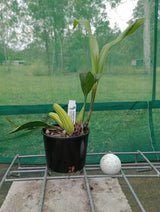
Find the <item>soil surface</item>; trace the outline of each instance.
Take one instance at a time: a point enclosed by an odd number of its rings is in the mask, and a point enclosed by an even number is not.
[[[70,135],[68,135],[66,131],[59,126],[55,125],[53,129],[44,129],[43,132],[47,135],[55,137],[68,137],[79,136],[84,134],[90,131],[89,130],[89,129],[83,126],[84,125],[79,125],[75,124],[74,127],[74,132]]]

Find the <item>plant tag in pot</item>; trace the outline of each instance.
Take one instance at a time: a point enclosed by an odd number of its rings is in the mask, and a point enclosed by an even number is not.
[[[68,114],[71,119],[73,123],[74,124],[75,124],[76,118],[76,101],[74,100],[69,100],[68,109]]]

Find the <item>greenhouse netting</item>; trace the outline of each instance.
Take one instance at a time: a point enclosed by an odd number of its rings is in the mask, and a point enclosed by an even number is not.
[[[60,0],[1,0],[0,5],[0,88],[0,124],[1,128],[0,141],[0,163],[9,163],[16,154],[29,155],[33,155],[44,154],[44,145],[41,130],[27,131],[9,135],[7,134],[15,127],[9,124],[7,118],[17,125],[20,125],[28,121],[39,120],[46,121],[48,112],[53,110],[52,106],[55,102],[62,105],[67,110],[68,100],[76,100],[78,113],[82,105],[83,96],[79,79],[79,73],[84,72],[91,71],[91,65],[88,35],[84,28],[79,26],[73,30],[74,19],[87,19],[91,24],[92,32],[98,41],[100,50],[104,44],[113,40],[131,24],[135,19],[145,17],[145,23],[135,32],[111,49],[105,63],[103,75],[100,80],[95,101],[94,109],[89,126],[91,130],[87,152],[105,152],[109,151],[116,152],[133,152],[137,150],[146,151],[160,151],[160,145],[160,38],[159,34],[160,30],[160,3],[156,0],[105,0],[101,1],[91,0],[84,1],[80,0]],[[89,158],[88,156],[87,161],[99,160],[97,157]],[[132,158],[124,158],[125,161],[132,161]],[[87,102],[87,108],[89,108],[90,97]]]

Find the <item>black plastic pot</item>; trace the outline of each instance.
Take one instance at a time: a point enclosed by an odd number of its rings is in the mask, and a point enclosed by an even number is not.
[[[86,159],[87,145],[88,142],[89,128],[86,133],[82,135],[73,137],[55,137],[48,135],[45,134],[45,129],[42,129],[42,134],[43,134],[46,157],[46,160],[48,169],[52,171],[64,173],[80,171],[84,167]]]

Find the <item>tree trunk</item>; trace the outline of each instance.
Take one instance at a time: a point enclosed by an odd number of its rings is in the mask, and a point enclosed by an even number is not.
[[[4,51],[5,61],[5,65],[7,69],[7,71],[10,71],[10,69],[8,57],[8,53],[7,48],[5,42],[4,44]]]
[[[144,23],[144,30],[143,34],[144,46],[144,72],[150,74],[151,70],[150,69],[151,62],[150,55],[150,0],[145,0],[144,3],[144,17],[146,17],[146,21]]]
[[[61,65],[60,63],[61,71],[62,73],[63,71],[63,43],[60,36],[59,37],[60,51],[60,61]]]
[[[51,63],[50,58],[49,44],[49,40],[48,35],[46,31],[46,29],[44,29],[45,38],[43,39],[45,39],[45,43],[46,55],[47,60],[48,72],[50,73],[51,69],[50,66],[50,61]]]

